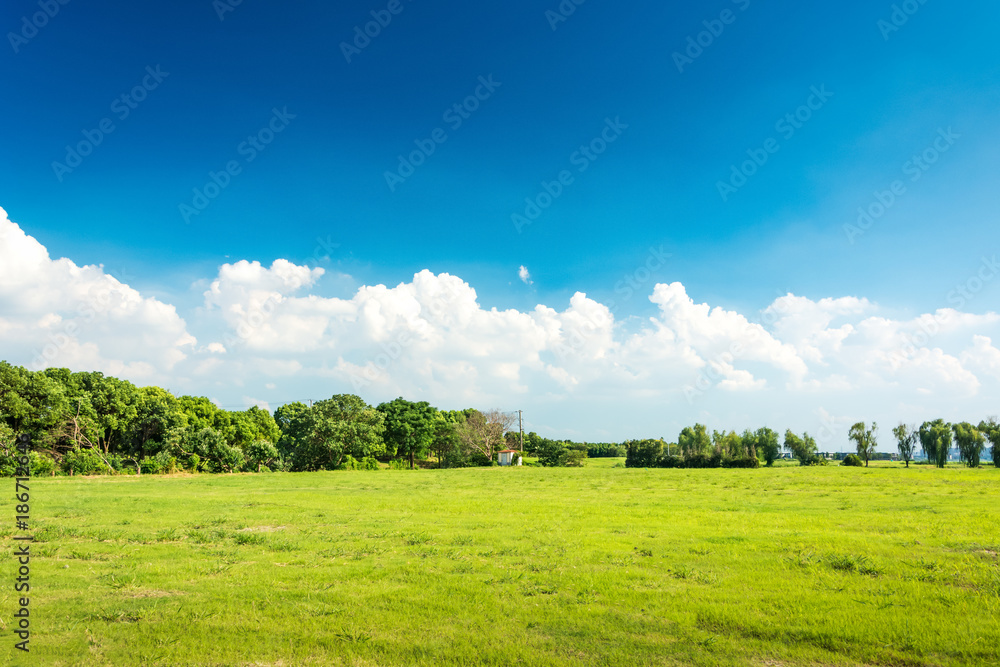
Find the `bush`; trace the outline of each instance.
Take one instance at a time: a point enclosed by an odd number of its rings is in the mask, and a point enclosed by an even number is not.
[[[165,451],[163,451],[152,457],[146,457],[140,461],[140,467],[142,474],[170,474],[178,471],[177,459]]]
[[[678,456],[661,456],[656,462],[656,467],[665,468],[685,468],[685,460]]]
[[[722,467],[726,468],[745,469],[755,469],[760,467],[760,461],[755,457],[747,457],[745,458],[736,458],[727,460],[723,462]]]
[[[90,475],[107,474],[115,472],[96,451],[91,448],[75,448],[65,453],[63,457],[61,469],[68,474],[83,475]]]
[[[568,452],[564,462],[564,465],[568,467],[582,467],[586,465],[587,455],[586,451],[571,449]]]
[[[864,463],[858,455],[854,454],[848,454],[845,458],[841,463],[840,466],[859,467],[864,467]]]
[[[389,462],[389,470],[404,470],[408,469],[408,462],[403,459],[394,459]]]
[[[648,440],[635,440],[627,441],[624,445],[626,449],[626,467],[633,468],[666,467],[659,464],[662,457],[662,452],[663,444],[661,440],[646,439]]]
[[[185,463],[184,467],[189,471],[193,473],[198,471],[201,459],[197,454],[191,454],[185,459]]]
[[[28,453],[31,477],[50,476],[58,467],[56,461],[50,456],[46,454],[41,454],[35,451],[32,451]],[[14,450],[12,454],[0,453],[0,476],[7,477],[13,477],[18,466],[18,453]]]
[[[358,464],[358,470],[380,470],[379,463],[374,457],[370,456],[365,456]]]

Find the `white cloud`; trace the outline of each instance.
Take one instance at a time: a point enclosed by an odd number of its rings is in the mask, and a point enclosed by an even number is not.
[[[194,349],[196,342],[174,307],[151,297],[144,297],[139,292],[104,272],[103,266],[79,266],[69,259],[52,259],[45,248],[8,218],[6,212],[0,209],[0,330],[3,336],[4,356],[32,368],[63,366],[79,370],[96,370],[146,381],[166,378]]]
[[[521,281],[526,284],[529,285],[533,284],[533,281],[531,280],[530,273],[526,266],[522,265],[519,268],[518,275]]]
[[[994,313],[976,315],[945,309],[904,320],[893,319],[867,299],[852,296],[814,300],[788,293],[752,315],[694,302],[681,282],[654,285],[648,298],[659,310],[646,321],[617,319],[608,307],[579,292],[558,308],[541,304],[526,312],[483,307],[474,288],[457,276],[422,271],[401,284],[360,286],[350,298],[324,298],[315,291],[325,272],[278,259],[269,266],[247,260],[223,265],[207,285],[198,318],[200,346],[173,306],[143,295],[94,266],[79,267],[67,259],[52,260],[44,248],[4,216],[0,217],[0,339],[9,362],[31,365],[44,342],[56,336],[57,356],[47,364],[97,370],[187,393],[218,396],[227,404],[273,404],[285,400],[321,399],[336,393],[357,393],[374,404],[400,395],[448,408],[501,406],[526,409],[529,430],[591,439],[667,435],[700,418],[716,429],[769,426],[828,433],[825,449],[846,448],[846,425],[862,419],[886,422],[939,416],[975,420],[988,414],[1000,380],[1000,354],[989,335],[1000,335],[1000,318]],[[521,266],[520,278],[530,285],[530,273]],[[76,333],[59,337],[72,324]]]

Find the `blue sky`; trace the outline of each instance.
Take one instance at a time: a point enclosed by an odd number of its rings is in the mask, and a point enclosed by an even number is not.
[[[788,292],[815,302],[849,296],[878,304],[878,316],[905,322],[951,305],[947,295],[975,275],[983,257],[996,251],[999,68],[995,41],[1000,9],[994,2],[902,3],[841,2],[817,5],[749,0],[684,3],[586,1],[558,22],[559,2],[441,3],[400,0],[387,15],[388,2],[296,3],[292,6],[248,0],[232,7],[204,0],[156,4],[70,2],[42,20],[38,1],[12,0],[0,12],[6,43],[0,59],[7,122],[0,127],[0,207],[54,258],[67,257],[79,266],[99,265],[144,296],[174,306],[201,346],[214,336],[203,294],[225,264],[282,260],[326,271],[307,287],[316,298],[351,299],[362,286],[408,284],[420,270],[456,275],[477,291],[480,307],[528,313],[540,303],[562,312],[577,291],[607,306],[628,332],[662,311],[649,297],[657,283],[682,283],[690,299],[754,318]],[[404,182],[388,187],[385,175],[440,127],[447,137]],[[531,225],[517,229],[511,218],[566,170],[573,179]],[[844,229],[898,180],[902,194],[852,243]],[[181,210],[231,161],[239,170],[203,210],[186,220]],[[52,166],[102,125],[114,127],[71,172]],[[392,18],[368,44],[344,57],[344,46],[375,13]],[[754,154],[768,156],[743,185],[722,197],[718,185]],[[621,280],[642,277],[651,247],[672,255],[625,300]],[[984,316],[996,306],[996,288],[988,284],[958,310]],[[600,137],[609,119],[618,129],[603,153],[581,161],[579,149]],[[282,129],[259,151],[242,143],[271,124],[276,109]],[[476,93],[482,96],[459,125],[447,111]],[[190,391],[218,393],[224,403],[240,400],[224,386],[202,389],[191,379]],[[677,53],[686,53],[691,39],[706,44],[678,69]],[[916,173],[910,160],[926,151],[935,161]],[[146,82],[132,106],[121,98]],[[521,265],[530,270],[530,284],[517,278]],[[778,122],[799,112],[795,128]],[[566,425],[553,409],[552,429]]]

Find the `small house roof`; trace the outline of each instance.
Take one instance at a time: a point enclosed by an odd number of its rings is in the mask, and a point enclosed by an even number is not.
[[[502,450],[498,453],[518,453],[518,450],[511,449],[505,449],[507,450]]]

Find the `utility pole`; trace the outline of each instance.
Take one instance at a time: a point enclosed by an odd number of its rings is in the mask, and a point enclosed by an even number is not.
[[[523,455],[523,431],[522,414],[522,410],[518,410],[519,421],[520,443],[520,450]]]

